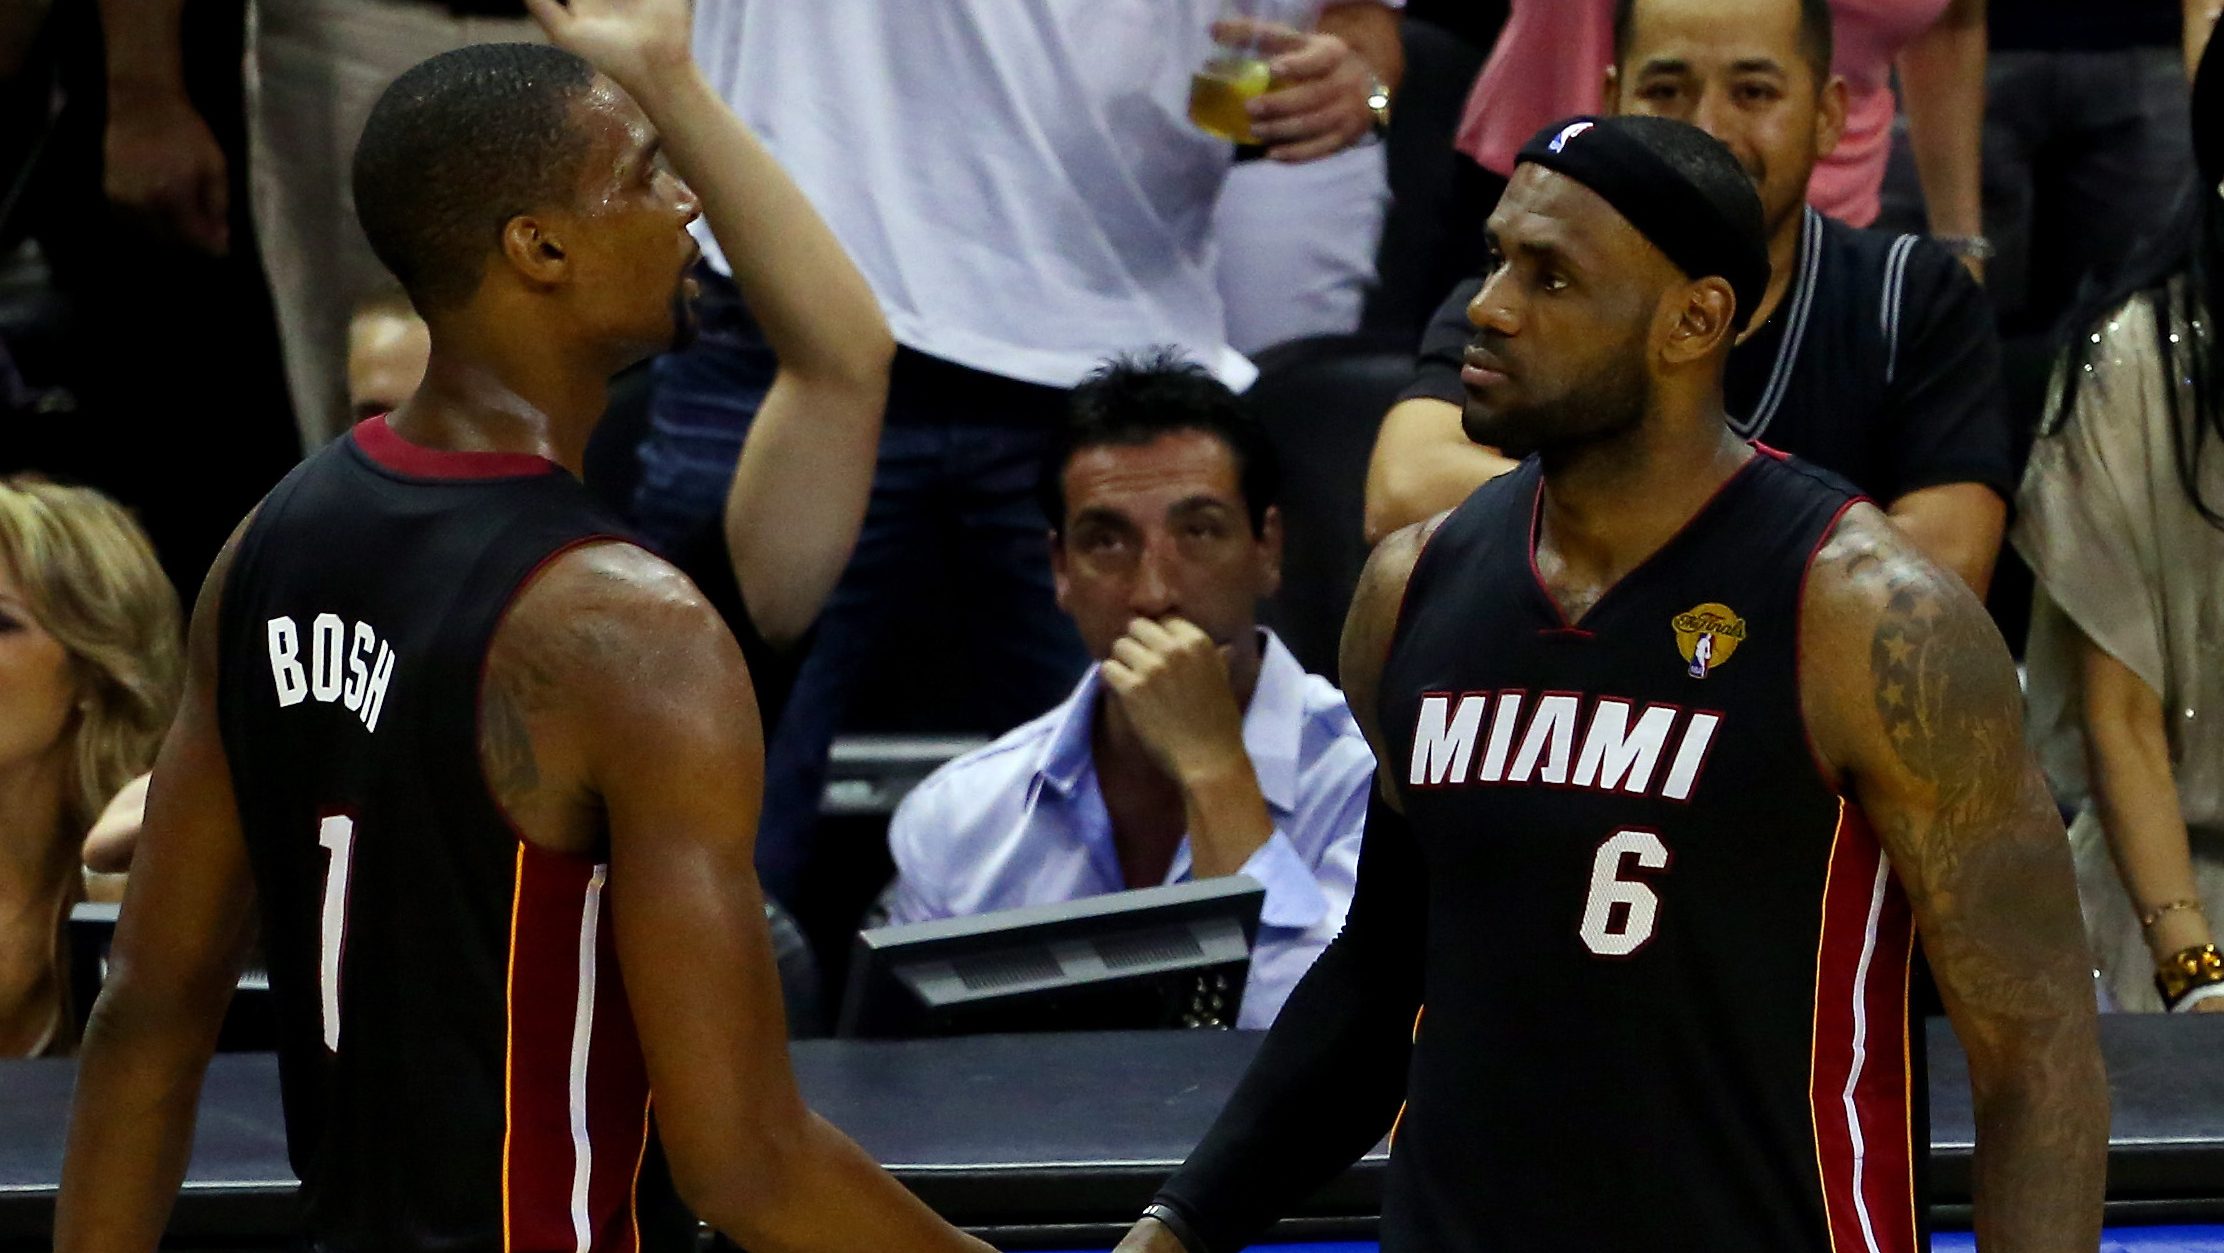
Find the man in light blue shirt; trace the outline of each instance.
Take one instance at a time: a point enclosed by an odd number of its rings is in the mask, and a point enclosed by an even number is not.
[[[1257,602],[1279,585],[1282,536],[1273,453],[1255,417],[1207,371],[1164,353],[1109,363],[1078,387],[1042,481],[1057,598],[1097,661],[1065,703],[929,776],[898,808],[889,835],[899,877],[890,899],[891,922],[918,922],[1243,872],[1267,889],[1239,1026],[1267,1027],[1299,978],[1343,924],[1353,889],[1373,758],[1339,691],[1305,671],[1256,617]]]

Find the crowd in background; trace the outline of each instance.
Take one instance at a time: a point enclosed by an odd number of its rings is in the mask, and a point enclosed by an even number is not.
[[[913,921],[1242,870],[1269,889],[1245,1026],[1262,1026],[1348,907],[1371,761],[1335,686],[1334,636],[1367,542],[1441,511],[1511,464],[1461,434],[1459,366],[1491,212],[1519,146],[1547,121],[1597,111],[1678,116],[1721,138],[1755,178],[1769,222],[1773,281],[1728,369],[1729,416],[1739,431],[1845,475],[1988,602],[2027,667],[2032,732],[2070,825],[2103,995],[2122,1009],[2156,1009],[2155,963],[2208,943],[2224,895],[2224,378],[2211,313],[2224,288],[2224,69],[2197,78],[2215,0],[1649,0],[1338,0],[1258,49],[1274,75],[1239,145],[1190,120],[1192,76],[1215,56],[1216,0],[695,1],[696,54],[708,78],[786,169],[864,275],[894,340],[871,388],[771,296],[757,258],[779,240],[699,237],[700,336],[616,382],[587,481],[719,603],[756,670],[769,743],[759,873],[832,960],[867,915]],[[68,1004],[62,918],[128,869],[134,809],[180,685],[181,619],[224,536],[302,454],[405,402],[427,367],[426,329],[363,242],[348,171],[363,116],[396,73],[446,47],[541,37],[511,0],[105,0],[11,6],[0,28],[0,1056],[67,1051],[82,1007]],[[831,744],[860,730],[990,739],[934,774],[898,810],[876,857],[827,856],[820,803]],[[1125,486],[1135,474],[1188,485],[1175,505]]]

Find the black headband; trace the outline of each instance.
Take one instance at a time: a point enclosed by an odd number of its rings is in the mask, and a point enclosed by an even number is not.
[[[1520,150],[1515,163],[1533,163],[1576,180],[1598,194],[1689,277],[1720,276],[1728,282],[1735,296],[1734,328],[1742,331],[1765,295],[1771,268],[1756,214],[1743,223],[1623,125],[1625,119],[1574,118],[1545,127]]]

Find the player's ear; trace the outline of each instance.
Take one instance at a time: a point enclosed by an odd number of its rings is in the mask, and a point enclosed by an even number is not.
[[[1827,80],[1819,95],[1816,119],[1815,151],[1818,160],[1829,156],[1840,144],[1846,127],[1848,107],[1848,87],[1843,77],[1833,74]]]
[[[505,221],[501,234],[501,251],[505,261],[528,282],[540,286],[553,286],[561,283],[568,275],[568,257],[563,243],[550,224],[529,215],[520,215]]]
[[[1662,352],[1668,362],[1679,365],[1702,360],[1710,355],[1729,338],[1734,336],[1735,295],[1727,280],[1716,275],[1689,282],[1681,288],[1681,297],[1670,308],[1671,322]]]

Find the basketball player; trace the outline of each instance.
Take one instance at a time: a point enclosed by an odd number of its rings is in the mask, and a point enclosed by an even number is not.
[[[2020,739],[2019,693],[2009,658],[1974,597],[1833,476],[1736,439],[1722,421],[1722,360],[1768,274],[1758,202],[1730,152],[1695,128],[1663,118],[1622,118],[1550,128],[1530,144],[1490,225],[1495,254],[1467,360],[1465,425],[1474,440],[1534,455],[1438,520],[1397,533],[1374,556],[1347,623],[1342,676],[1381,765],[1348,926],[1299,985],[1227,1109],[1121,1249],[1229,1253],[1391,1131],[1381,1230],[1385,1252],[1705,1250],[1709,1253],[1914,1253],[1924,1247],[1920,1068],[1906,1002],[1910,949],[1920,929],[1972,1068],[1976,1110],[1975,1224],[1986,1253],[2091,1252],[2097,1246],[2108,1118],[2090,982],[2063,832]]]
[[[279,1014],[289,1155],[303,1182],[306,1247],[327,1250],[670,1250],[694,1248],[694,1211],[753,1250],[985,1250],[938,1219],[802,1103],[793,1082],[751,847],[763,766],[750,679],[734,640],[686,579],[614,533],[574,477],[612,372],[675,341],[697,200],[658,155],[695,180],[714,229],[732,248],[778,249],[779,300],[871,309],[869,293],[799,194],[692,68],[686,0],[534,0],[557,41],[594,59],[534,45],[475,46],[434,58],[401,76],[376,107],[358,151],[356,185],[367,232],[430,325],[432,362],[414,398],[314,455],[265,498],[210,574],[192,625],[189,695],[159,759],[107,986],[94,1012],[80,1073],[55,1236],[66,1251],[155,1248],[188,1157],[198,1089],[256,903]]]

